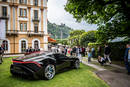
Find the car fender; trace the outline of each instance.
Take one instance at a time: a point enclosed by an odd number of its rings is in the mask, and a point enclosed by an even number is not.
[[[56,65],[54,64],[56,64],[56,59],[49,57],[48,58],[44,58],[43,62],[42,60],[43,64],[43,65],[52,64]]]

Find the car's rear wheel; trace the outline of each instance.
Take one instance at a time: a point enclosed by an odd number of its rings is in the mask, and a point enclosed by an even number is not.
[[[77,59],[74,63],[74,68],[77,69],[80,67],[80,61],[78,60]]]
[[[55,66],[53,64],[49,64],[45,67],[44,71],[44,75],[45,79],[49,80],[53,78],[55,75]]]

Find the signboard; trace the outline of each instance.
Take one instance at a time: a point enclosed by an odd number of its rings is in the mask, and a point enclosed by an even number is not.
[[[5,25],[6,21],[7,20],[4,20],[0,19],[0,47],[2,43],[2,42],[6,37],[6,23]]]

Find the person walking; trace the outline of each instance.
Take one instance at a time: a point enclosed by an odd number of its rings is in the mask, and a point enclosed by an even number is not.
[[[104,54],[104,58],[109,61],[110,65],[111,63],[110,57],[111,51],[110,47],[106,44],[105,43]]]
[[[96,57],[95,56],[95,48],[92,48],[92,52],[91,50],[92,54],[92,58]]]
[[[64,54],[67,55],[67,51],[68,51],[66,46],[65,48],[64,46]]]
[[[82,47],[82,56],[85,57],[85,51],[86,51],[85,47]]]
[[[125,65],[128,72],[128,75],[130,75],[130,44],[127,44],[126,47],[124,58]]]
[[[4,50],[2,46],[0,48],[0,65],[1,63],[2,65],[3,59],[2,60],[3,56]]]
[[[88,63],[91,62],[92,53],[91,52],[91,48],[89,46],[87,51],[88,59]]]
[[[82,62],[82,55],[81,57],[82,50],[79,45],[76,49],[76,54],[81,62]]]

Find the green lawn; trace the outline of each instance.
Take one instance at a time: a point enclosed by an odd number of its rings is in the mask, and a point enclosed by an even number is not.
[[[94,69],[90,67],[86,66],[82,64],[81,65],[80,69],[76,70],[75,69],[67,71],[67,72],[60,73],[56,75],[53,79],[48,81],[44,80],[37,80],[31,81],[33,80],[28,80],[20,78],[12,77],[9,71],[10,70],[11,58],[6,58],[5,57],[4,62],[1,66],[0,64],[0,87],[109,87],[105,82],[100,79],[92,72]]]

